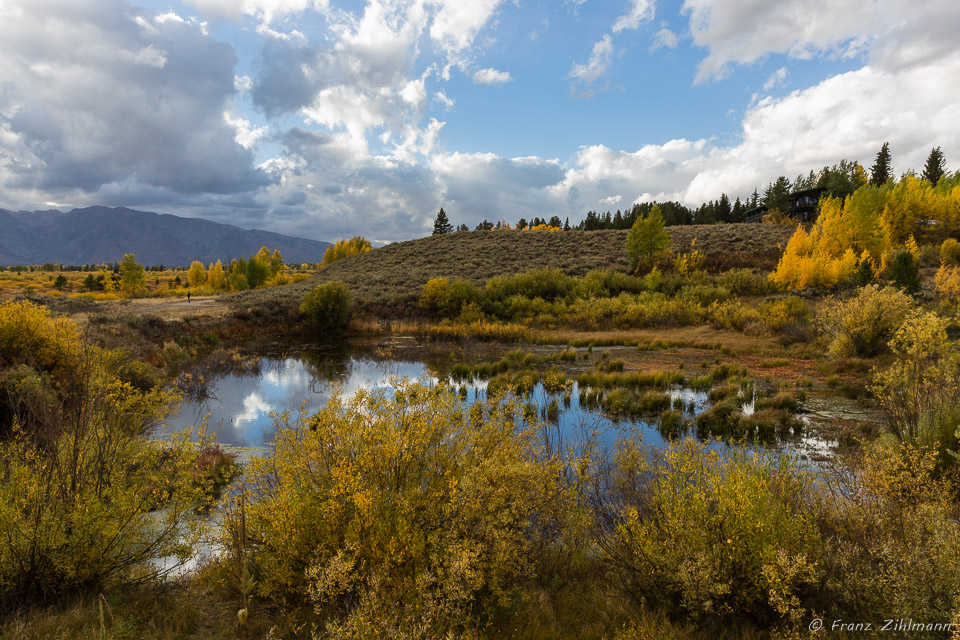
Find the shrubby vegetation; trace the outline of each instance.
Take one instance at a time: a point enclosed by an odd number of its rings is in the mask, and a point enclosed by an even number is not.
[[[332,282],[318,286],[304,297],[299,309],[301,315],[305,316],[310,324],[319,331],[338,331],[345,327],[350,318],[352,305],[352,297],[347,286],[339,282]]]
[[[352,400],[336,395],[323,410],[304,420],[283,421],[271,456],[255,462],[250,472],[252,494],[245,518],[251,560],[258,574],[258,595],[281,603],[309,602],[325,621],[325,632],[338,637],[367,637],[378,634],[420,637],[469,632],[499,608],[509,603],[524,580],[534,575],[538,558],[555,539],[566,502],[559,459],[545,448],[537,429],[519,420],[517,407],[508,401],[468,406],[447,389],[408,385],[397,388],[395,400],[381,392],[357,394]]]
[[[68,320],[51,318],[45,309],[28,302],[0,302],[0,460],[4,472],[0,486],[0,607],[42,601],[81,590],[154,579],[176,567],[193,552],[188,524],[207,492],[196,471],[197,451],[186,434],[168,441],[150,441],[143,437],[168,411],[176,396],[152,383],[151,377],[125,354],[101,350],[84,342],[77,327]]]

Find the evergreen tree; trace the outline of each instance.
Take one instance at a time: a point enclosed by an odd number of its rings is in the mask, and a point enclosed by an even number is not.
[[[565,220],[563,228],[565,231],[569,231],[571,228],[569,222],[569,218],[568,216]]]
[[[453,227],[449,221],[443,208],[441,207],[436,217],[432,235],[437,235],[449,233],[453,231]]]
[[[731,222],[745,222],[745,213],[746,209],[738,196],[733,205],[731,212]]]
[[[525,218],[522,218],[518,220],[516,227],[519,230],[523,230],[527,228],[528,224]]]
[[[552,216],[549,221],[548,224],[550,226],[559,228],[561,226],[561,222],[558,216]]]
[[[945,173],[945,158],[939,146],[931,150],[926,162],[923,172],[922,177],[930,182],[934,187]]]
[[[755,189],[751,196],[749,203],[749,208],[754,208],[758,206],[760,201],[759,200],[759,196],[758,191],[755,187]]]
[[[716,218],[720,221],[725,222],[731,222],[732,218],[732,214],[731,205],[728,197],[724,192],[716,206],[715,211]]]
[[[880,187],[888,180],[892,178],[891,155],[889,149],[889,143],[885,142],[876,157],[875,163],[871,168],[871,177],[870,181],[872,185]]]
[[[791,187],[790,181],[784,176],[779,176],[775,182],[770,184],[765,191],[764,196],[765,204],[769,210],[774,211],[774,210],[785,211],[789,207]]]

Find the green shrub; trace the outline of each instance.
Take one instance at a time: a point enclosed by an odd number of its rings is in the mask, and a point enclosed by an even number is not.
[[[766,294],[771,291],[770,279],[756,269],[739,268],[728,270],[716,276],[716,284],[729,290],[735,296],[753,296]]]
[[[352,302],[352,297],[347,286],[341,282],[336,281],[318,286],[304,297],[299,308],[300,314],[305,316],[314,328],[321,331],[337,331],[345,328],[351,316]]]
[[[919,292],[921,288],[921,284],[919,274],[919,264],[913,253],[907,250],[901,250],[896,252],[887,267],[886,276],[896,287],[910,294],[914,294]]]
[[[829,350],[834,357],[873,356],[885,351],[889,340],[902,324],[907,315],[914,306],[913,300],[901,291],[891,287],[882,288],[876,285],[866,285],[854,297],[832,304],[818,320],[819,328],[831,338]]]
[[[420,306],[442,317],[451,318],[457,317],[470,305],[479,306],[483,304],[484,296],[482,290],[466,280],[460,279],[449,280],[443,277],[430,279],[424,287],[420,300]]]
[[[551,302],[568,296],[573,290],[576,285],[576,280],[565,275],[562,270],[554,268],[533,270],[510,276],[498,276],[487,281],[485,287],[486,296],[489,302],[494,303],[503,302],[514,296],[521,296],[529,299],[540,298],[546,301]]]
[[[574,290],[575,296],[583,298],[607,298],[616,296],[623,292],[638,293],[644,290],[643,280],[626,274],[604,270],[592,270],[577,281]]]

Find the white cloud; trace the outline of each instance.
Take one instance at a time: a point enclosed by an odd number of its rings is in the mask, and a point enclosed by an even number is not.
[[[253,87],[253,81],[248,75],[240,76],[234,75],[234,89],[238,92],[245,92],[250,91]]]
[[[612,28],[613,33],[618,33],[623,30],[628,29],[637,29],[642,22],[649,21],[654,17],[655,7],[655,0],[630,0],[630,6],[628,12],[618,18]]]
[[[605,33],[602,38],[594,44],[591,55],[587,63],[583,64],[575,64],[569,73],[569,77],[587,87],[591,86],[601,77],[606,74],[612,62],[614,49],[611,36]]]
[[[475,72],[472,77],[474,84],[491,85],[501,85],[512,80],[511,73],[501,71],[491,68],[485,68]]]
[[[435,100],[441,103],[448,110],[454,106],[455,101],[447,96],[443,91],[437,91],[434,95]]]
[[[649,50],[652,52],[664,47],[671,49],[675,48],[679,42],[679,37],[672,31],[668,28],[664,27],[655,34]]]
[[[614,206],[618,204],[622,201],[622,196],[618,194],[617,195],[611,196],[604,198],[600,199],[599,203],[609,206]]]
[[[250,149],[254,147],[257,141],[267,133],[268,127],[265,126],[254,128],[248,120],[239,117],[235,117],[226,110],[223,115],[224,121],[229,125],[235,129],[235,138],[236,142],[246,149]]]
[[[820,55],[847,57],[868,55],[872,62],[882,64],[892,70],[932,61],[951,53],[956,47],[956,25],[960,20],[960,3],[946,0],[782,0],[775,2],[752,0],[684,0],[683,11],[689,15],[689,26],[694,43],[709,50],[699,67],[696,80],[700,82],[726,76],[731,64],[751,64],[771,54],[784,54],[793,59],[808,59]],[[744,25],[762,25],[762,28],[744,28]]]
[[[471,46],[478,32],[488,23],[503,0],[428,0],[428,4],[437,8],[429,29],[430,36],[442,46],[448,53],[456,54]]]
[[[783,84],[788,74],[788,71],[786,67],[781,67],[773,72],[764,83],[763,88],[767,92],[774,87]]]
[[[185,0],[186,3],[194,7],[212,19],[227,19],[238,20],[245,14],[257,17],[263,22],[269,24],[276,18],[300,13],[308,9],[313,9],[319,11],[326,11],[329,6],[328,0]]]

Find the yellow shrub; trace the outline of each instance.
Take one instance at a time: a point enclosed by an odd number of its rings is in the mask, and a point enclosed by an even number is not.
[[[943,262],[937,272],[935,278],[935,287],[938,296],[949,304],[955,307],[960,306],[960,266],[953,265]]]
[[[536,535],[551,517],[550,506],[559,496],[558,463],[546,457],[536,429],[519,420],[519,407],[511,402],[478,403],[468,408],[452,390],[402,383],[393,399],[383,392],[361,392],[349,399],[337,393],[324,409],[304,420],[282,419],[272,455],[252,461],[250,475],[255,494],[247,511],[247,526],[256,548],[253,559],[260,572],[260,594],[282,601],[309,600],[332,620],[328,624],[352,627],[370,615],[406,629],[423,624],[438,632],[462,626],[504,600],[530,570],[534,551],[545,542]]]

